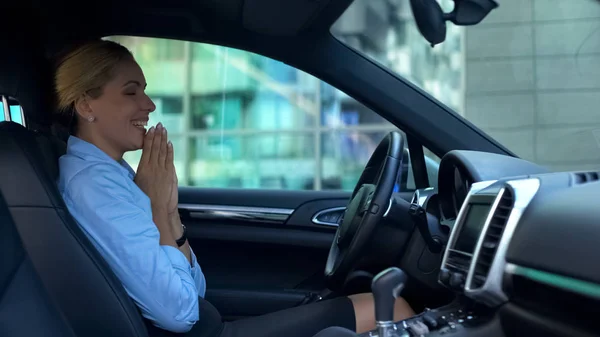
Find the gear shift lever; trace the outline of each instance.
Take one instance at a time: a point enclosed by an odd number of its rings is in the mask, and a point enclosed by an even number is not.
[[[375,310],[375,318],[379,337],[391,337],[394,330],[394,322],[393,322],[395,303],[396,299],[402,291],[407,280],[406,274],[400,269],[395,267],[391,267],[377,274],[373,279],[371,287],[374,298]]]

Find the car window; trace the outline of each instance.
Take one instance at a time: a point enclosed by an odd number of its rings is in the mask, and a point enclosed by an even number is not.
[[[508,0],[496,1],[500,5],[477,25],[458,27],[447,21],[447,34],[444,42],[433,47],[421,35],[414,21],[409,1],[367,0],[355,0],[332,27],[331,32],[338,39],[415,84],[471,122],[522,158],[556,170],[587,170],[600,168],[600,120],[597,108],[600,98],[600,2],[596,0]],[[453,9],[454,0],[437,0],[447,14]]]
[[[149,116],[151,125],[161,121],[167,128],[174,145],[176,162],[180,185],[187,186],[230,188],[257,188],[303,190],[352,190],[372,152],[386,133],[398,129],[386,120],[342,92],[306,73],[280,62],[250,52],[208,44],[152,38],[115,36],[107,38],[121,43],[130,49],[144,71],[148,83],[147,92],[157,106],[156,111]],[[414,179],[410,170],[411,177],[407,173],[397,190],[414,190]],[[135,168],[142,152],[127,153],[125,159]],[[430,152],[429,169],[437,178],[437,161]]]

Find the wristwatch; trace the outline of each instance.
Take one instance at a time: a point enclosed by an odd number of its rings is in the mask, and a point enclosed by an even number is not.
[[[187,234],[186,227],[183,223],[182,225],[183,232],[180,238],[176,240],[176,242],[178,246],[179,247],[183,246],[187,240]]]

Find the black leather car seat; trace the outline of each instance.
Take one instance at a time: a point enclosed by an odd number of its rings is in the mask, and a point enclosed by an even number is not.
[[[71,327],[76,336],[92,337],[121,336],[147,336],[147,330],[139,311],[109,267],[70,215],[58,191],[53,175],[58,172],[55,152],[42,152],[39,144],[46,144],[46,149],[54,148],[47,136],[33,132],[13,122],[0,122],[0,187],[23,242],[23,246],[50,298],[57,306]]]
[[[0,195],[0,336],[6,337],[29,336],[47,337],[62,336],[68,337],[75,335],[57,307],[50,298],[33,266],[32,262],[25,250],[7,206],[1,193]]]
[[[12,30],[5,35],[10,37],[10,52],[0,53],[0,94],[16,98],[24,110],[27,128],[12,122],[0,122],[0,188],[31,264],[47,293],[48,298],[56,307],[75,335],[85,337],[148,336],[146,326],[140,312],[110,268],[70,215],[56,185],[56,178],[58,174],[58,156],[65,152],[65,143],[50,134],[52,90],[49,66],[46,66],[41,42],[35,40],[36,36],[24,34],[24,30]],[[31,324],[31,316],[37,314],[32,310],[23,319],[22,324]],[[0,315],[12,309],[3,305],[0,309]],[[36,334],[20,334],[20,336],[36,336]]]

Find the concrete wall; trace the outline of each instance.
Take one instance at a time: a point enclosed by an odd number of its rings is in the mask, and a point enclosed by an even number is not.
[[[600,164],[600,4],[597,0],[498,0],[500,7],[494,11],[479,25],[466,28],[466,96],[465,117],[524,158],[560,170],[599,169]]]

